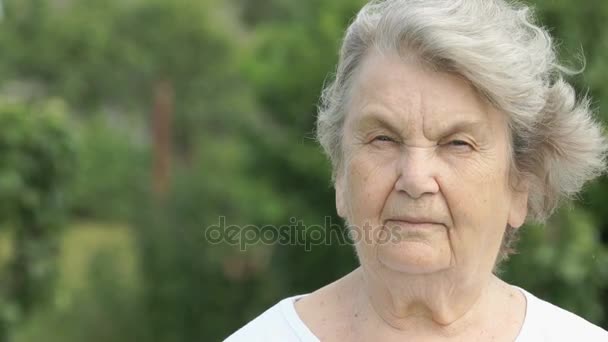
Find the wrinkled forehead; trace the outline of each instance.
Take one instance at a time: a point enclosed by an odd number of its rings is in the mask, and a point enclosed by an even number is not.
[[[495,129],[502,129],[506,123],[504,115],[490,104],[463,76],[431,69],[413,60],[406,60],[395,54],[372,53],[364,58],[354,79],[348,102],[345,125],[347,129],[354,129],[370,125],[381,124],[394,127],[399,127],[404,130],[412,129],[416,126],[424,126],[425,132],[431,135],[436,135],[455,127],[468,129],[480,134],[496,134]]]

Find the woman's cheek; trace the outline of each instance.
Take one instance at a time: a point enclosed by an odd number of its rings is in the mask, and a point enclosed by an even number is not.
[[[352,203],[351,210],[353,221],[357,221],[358,225],[367,222],[373,223],[379,219],[382,209],[382,205],[390,194],[392,187],[391,182],[390,171],[386,169],[387,165],[368,162],[358,164],[352,162],[348,179],[347,186],[348,200]]]

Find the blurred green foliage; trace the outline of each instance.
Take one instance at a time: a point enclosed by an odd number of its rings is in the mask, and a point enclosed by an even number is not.
[[[15,341],[153,341],[220,340],[284,296],[313,291],[347,273],[357,265],[352,247],[336,244],[305,250],[304,246],[254,245],[244,252],[228,244],[213,245],[205,239],[204,229],[225,217],[228,225],[288,225],[293,217],[309,226],[341,222],[335,212],[329,165],[313,138],[316,107],[323,82],[330,77],[338,57],[339,41],[348,23],[365,1],[339,0],[196,0],[63,0],[5,0],[0,32],[0,97],[18,104],[0,106],[0,221],[13,228],[8,237],[15,249],[20,204],[28,209],[26,217],[39,219],[50,240],[63,234],[51,216],[60,217],[66,208],[73,219],[128,223],[125,233],[133,243],[127,258],[119,245],[93,254],[84,289],[51,288],[52,281],[36,288],[31,317],[10,326]],[[608,182],[604,177],[586,188],[581,202],[559,212],[545,227],[525,226],[518,254],[503,266],[502,275],[507,280],[608,328],[608,211],[602,209],[608,195]],[[590,93],[597,108],[608,108],[608,63],[608,4],[604,1],[533,0],[542,22],[553,30],[567,64],[576,67],[581,46],[588,60],[584,74],[571,78],[580,93]],[[175,95],[172,155],[172,186],[165,196],[155,196],[151,190],[153,154],[151,114],[154,107],[154,88],[161,82],[169,82]],[[14,296],[0,296],[0,336],[9,336],[5,318],[14,316]],[[126,282],[120,270],[133,258],[137,264],[131,281]],[[87,248],[83,237],[59,245],[66,250]],[[82,233],[97,239],[98,232],[81,227]],[[21,147],[26,142],[38,147],[34,153]],[[9,269],[0,261],[0,272],[5,280]],[[36,114],[59,111],[62,115]],[[604,121],[607,111],[597,111]]]
[[[72,175],[74,160],[73,144],[65,114],[40,106],[30,107],[0,103],[0,153],[2,157],[0,161],[0,227],[12,236],[12,252],[6,270],[0,269],[3,280],[0,285],[0,341],[7,338],[9,325],[13,325],[25,319],[35,308],[48,299],[50,286],[55,274],[54,251],[56,235],[66,212],[65,199],[68,180]]]
[[[131,123],[125,120],[113,121],[106,116],[98,114],[90,118],[78,122],[75,130],[77,171],[70,183],[68,200],[70,209],[73,217],[111,221],[128,219],[136,206],[136,202],[150,182],[149,171],[149,149],[146,145],[145,132],[140,128],[141,122]]]

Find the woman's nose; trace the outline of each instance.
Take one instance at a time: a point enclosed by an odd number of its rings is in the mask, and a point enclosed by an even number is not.
[[[407,193],[411,198],[416,199],[427,193],[431,194],[439,192],[439,186],[436,180],[437,161],[433,155],[434,152],[433,147],[406,147],[400,155],[400,159],[397,164],[398,170],[398,178],[395,184],[395,190]]]

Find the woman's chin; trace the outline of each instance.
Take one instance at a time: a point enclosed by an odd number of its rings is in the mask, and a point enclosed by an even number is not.
[[[402,241],[397,243],[393,243],[377,247],[377,257],[379,262],[388,269],[398,272],[412,274],[423,274],[436,272],[448,268],[450,264],[449,253],[446,249],[431,245],[422,241]]]

